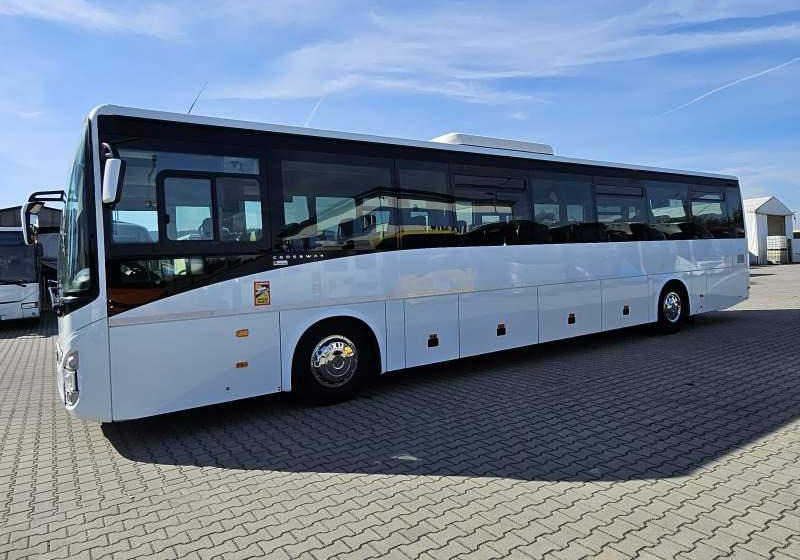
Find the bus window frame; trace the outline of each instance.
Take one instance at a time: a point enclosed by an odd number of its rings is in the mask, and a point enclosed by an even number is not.
[[[175,258],[189,255],[199,257],[263,254],[269,252],[273,228],[272,217],[270,213],[271,203],[267,168],[269,164],[267,150],[253,146],[231,145],[226,146],[220,143],[204,143],[181,141],[164,138],[141,137],[121,142],[126,149],[147,150],[188,154],[226,156],[257,159],[259,166],[258,174],[193,171],[164,169],[156,177],[157,215],[159,231],[159,239],[152,243],[114,243],[112,239],[113,215],[114,205],[104,205],[103,215],[106,261],[112,260],[140,258],[144,259]],[[206,178],[212,180],[212,212],[216,212],[215,190],[213,176],[254,179],[258,181],[261,203],[262,227],[262,238],[254,242],[199,241],[175,241],[166,239],[166,231],[162,222],[163,192],[159,184],[163,174],[191,176],[195,178]]]
[[[156,178],[157,210],[158,217],[159,237],[156,244],[169,248],[172,252],[184,252],[188,251],[197,256],[219,256],[208,251],[213,248],[218,253],[225,250],[225,254],[250,254],[266,248],[267,244],[264,225],[264,205],[263,198],[260,199],[262,220],[262,233],[261,238],[255,241],[229,241],[223,240],[219,228],[219,203],[217,189],[217,178],[249,179],[259,181],[259,193],[263,196],[263,189],[257,175],[250,174],[185,171],[178,171],[166,169],[159,172]],[[172,178],[183,179],[201,179],[208,180],[210,185],[211,215],[213,226],[214,240],[192,240],[186,241],[170,239],[167,236],[165,180]],[[240,248],[259,249],[255,251],[231,251],[227,249]]]

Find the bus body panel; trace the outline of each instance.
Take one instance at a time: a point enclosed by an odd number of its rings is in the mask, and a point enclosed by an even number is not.
[[[459,322],[460,358],[535,344],[539,341],[538,306],[538,287],[528,287],[459,294]]]
[[[268,281],[270,285],[270,311],[307,310],[380,301],[505,289],[646,276],[660,276],[684,279],[688,286],[689,272],[733,268],[747,270],[746,265],[725,266],[746,252],[744,239],[721,239],[716,240],[557,245],[437,248],[365,254],[287,266],[209,285],[145,304],[110,318],[110,325],[134,324],[235,314],[260,313],[266,310],[253,304],[254,282]],[[705,289],[699,286],[689,294],[705,294]],[[691,265],[691,255],[698,259],[699,264]]]
[[[618,278],[610,280],[603,280],[601,285],[602,291],[602,330],[607,331],[646,323],[653,320],[650,303],[651,297],[651,280],[646,276],[637,276],[628,278]]]
[[[737,304],[743,299],[742,294],[747,295],[749,283],[749,268],[740,266],[729,268],[716,268],[706,271],[707,294],[704,311],[712,311],[724,309]]]
[[[386,337],[387,345],[385,355],[386,371],[390,371],[402,369],[406,367],[405,344],[405,305],[403,300],[388,300],[386,303]]]
[[[538,289],[539,324],[539,342],[546,342],[593,333],[600,332],[602,323],[601,312],[602,293],[600,281],[584,281],[542,286]]]
[[[216,284],[160,300],[109,318],[112,360],[108,366],[108,339],[99,335],[106,327],[96,306],[83,307],[61,320],[86,324],[72,340],[59,342],[64,354],[75,346],[94,349],[96,370],[81,357],[81,400],[69,411],[82,418],[112,420],[111,408],[92,403],[115,402],[113,420],[134,418],[291,389],[291,365],[297,341],[312,324],[329,317],[348,316],[364,321],[377,336],[383,372],[656,320],[658,295],[667,281],[678,280],[686,284],[693,314],[734,305],[746,297],[747,265],[724,266],[744,250],[744,240],[715,240],[716,252],[695,241],[670,242],[671,250],[657,251],[646,243],[435,249],[355,256],[335,261],[306,263]],[[252,305],[254,282],[267,280],[271,287],[270,312]],[[351,267],[380,270],[374,281],[348,282]],[[624,262],[634,276],[605,278],[611,261]],[[679,271],[687,267],[687,253],[702,258],[707,270]],[[628,304],[631,310],[630,323],[614,322],[610,315],[621,316],[613,307]],[[497,325],[502,324],[521,339],[508,338],[495,346]],[[314,294],[307,289],[316,279],[330,289]],[[250,329],[250,338],[244,344],[234,336],[237,330]],[[649,302],[647,316],[640,312],[644,285]],[[553,277],[586,279],[548,285]],[[517,305],[492,305],[493,297],[508,302],[511,296]],[[428,337],[436,333],[440,344],[429,348]],[[476,347],[478,333],[494,335]],[[707,274],[715,278],[709,285],[716,298],[707,295]],[[257,343],[258,351],[240,351],[243,346]],[[235,363],[245,361],[249,367],[237,369]],[[159,352],[142,352],[141,348],[159,348]],[[451,294],[427,296],[433,290]],[[158,391],[143,390],[150,382]],[[575,313],[575,323],[569,324],[569,313]],[[497,290],[504,283],[518,286]]]
[[[405,344],[406,366],[411,367],[457,359],[459,355],[459,307],[458,294],[411,298],[405,300]]]
[[[67,316],[60,319],[64,322],[59,324],[59,333],[69,333],[65,336],[59,334],[56,358],[57,388],[62,402],[64,402],[64,378],[66,361],[72,352],[78,352],[79,366],[77,370],[77,385],[80,396],[74,405],[65,405],[66,409],[76,417],[101,421],[111,421],[113,417],[112,412],[112,391],[108,347],[109,349],[109,334],[108,321],[104,319],[85,324],[78,330],[73,331],[66,329],[62,331],[63,323],[70,323],[73,319],[77,319],[82,323],[90,313],[82,314],[83,308]]]
[[[276,392],[281,390],[279,317],[276,312],[160,322],[153,324],[110,327],[111,375],[115,420],[131,419]]]
[[[746,298],[746,265],[712,268],[735,260],[744,249],[744,240],[716,240],[716,252],[695,241],[671,242],[671,250],[657,251],[648,243],[434,249],[361,255],[343,259],[301,264],[222,282],[159,300],[110,318],[112,353],[111,365],[115,420],[140,417],[244,397],[290,390],[292,361],[297,342],[313,324],[330,317],[351,317],[363,321],[375,335],[380,351],[382,372],[655,321],[660,291],[669,280],[681,281],[689,292],[693,314],[705,311],[707,272],[721,279],[726,299],[716,300],[721,306],[730,306]],[[270,283],[270,303],[267,310],[255,306],[253,287],[257,281]],[[633,276],[602,278],[611,272],[609,261],[623,262]],[[688,253],[702,259],[708,270],[683,271]],[[150,383],[160,387],[156,398],[150,393],[134,396]],[[371,270],[369,279],[352,280],[353,270]],[[251,336],[243,342],[234,336],[237,330],[248,328]],[[554,277],[583,279],[579,281],[548,284]],[[497,325],[505,325],[507,339],[497,335]],[[249,344],[259,349],[254,354],[241,350]],[[142,353],[141,348],[165,348],[158,352]],[[239,361],[248,361],[248,368],[235,369]],[[437,345],[428,346],[430,336],[436,334]],[[451,292],[436,296],[425,295],[431,291]],[[498,290],[497,285],[521,285]],[[626,304],[630,314],[621,314]]]

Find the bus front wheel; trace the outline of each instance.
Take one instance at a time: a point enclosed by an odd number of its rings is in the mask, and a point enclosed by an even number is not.
[[[303,400],[315,404],[330,404],[345,401],[356,395],[368,373],[368,369],[373,361],[372,345],[363,330],[346,321],[328,320],[314,327],[304,335],[297,347],[293,362],[293,388]]]

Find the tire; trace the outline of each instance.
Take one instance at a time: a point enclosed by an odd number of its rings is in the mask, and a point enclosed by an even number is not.
[[[328,320],[314,327],[303,336],[296,349],[293,361],[292,372],[293,391],[304,401],[313,404],[333,404],[351,399],[358,393],[374,362],[374,354],[373,345],[365,329],[348,320]]]
[[[674,284],[668,284],[662,291],[659,298],[657,329],[661,334],[673,334],[679,332],[687,317],[688,302],[688,298],[685,290],[682,286]]]

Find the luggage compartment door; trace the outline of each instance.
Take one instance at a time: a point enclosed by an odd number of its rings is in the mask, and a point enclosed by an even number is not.
[[[554,285],[540,286],[538,290],[539,316],[539,341],[544,342],[599,332],[602,326],[601,321],[601,281],[588,281]]]
[[[535,344],[538,342],[538,304],[536,286],[511,289],[461,294],[459,303],[460,351],[460,357],[470,356]]]
[[[411,367],[455,359],[459,358],[458,295],[451,295],[414,298],[405,300],[405,333],[406,367]]]
[[[606,331],[650,322],[651,307],[650,284],[647,276],[640,277],[610,279],[602,281],[602,296],[603,300],[602,317],[603,330]]]

